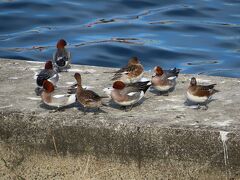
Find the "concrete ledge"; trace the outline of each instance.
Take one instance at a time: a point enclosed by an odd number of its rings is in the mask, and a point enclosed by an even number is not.
[[[101,171],[101,167],[111,169],[112,165],[123,169],[119,172],[109,171],[96,176],[91,173],[83,173],[87,178],[108,179],[139,177],[151,179],[155,177],[175,179],[208,178],[208,179],[239,178],[240,156],[239,120],[240,94],[239,90],[240,79],[236,79],[220,77],[201,76],[197,77],[210,83],[217,83],[217,89],[222,91],[214,96],[215,100],[210,103],[207,111],[193,109],[184,105],[186,91],[191,75],[180,75],[175,91],[168,96],[157,96],[148,90],[145,100],[140,104],[136,106],[129,112],[122,111],[115,105],[101,107],[105,113],[95,115],[91,112],[84,116],[82,111],[77,108],[68,108],[64,111],[53,113],[42,105],[41,101],[37,99],[34,91],[35,85],[34,74],[43,67],[43,63],[12,60],[0,59],[0,115],[1,158],[0,169],[4,170],[0,175],[5,178],[20,176],[27,179],[35,177],[37,168],[30,171],[20,171],[30,165],[33,159],[41,161],[56,162],[52,167],[59,168],[66,174],[57,174],[56,177],[51,174],[55,169],[43,171],[41,176],[45,178],[63,178],[80,177],[74,173],[70,175],[68,169],[62,169],[60,165],[71,163],[75,168],[79,167],[76,163],[83,162],[79,171],[84,172],[84,168],[88,158],[92,159],[92,171]],[[67,73],[61,73],[59,86],[65,87],[74,82],[73,71],[80,71],[83,76],[83,84],[89,86],[99,94],[103,94],[102,88],[111,86],[110,78],[112,74],[102,73],[113,69],[98,67],[73,65],[71,71]],[[38,163],[38,169],[45,169],[44,163]],[[16,166],[13,157],[20,159]],[[145,72],[145,77],[150,77],[150,73]]]

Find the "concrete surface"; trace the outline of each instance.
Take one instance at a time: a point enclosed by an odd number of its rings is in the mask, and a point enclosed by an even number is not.
[[[198,110],[184,104],[186,91],[191,75],[180,75],[177,81],[178,83],[175,90],[167,96],[159,96],[149,90],[144,101],[134,107],[129,113],[122,110],[107,99],[104,102],[110,106],[103,106],[101,113],[94,115],[94,111],[84,115],[78,104],[60,111],[55,112],[43,105],[34,92],[35,86],[34,76],[44,65],[44,63],[23,61],[0,59],[0,147],[0,177],[6,179],[143,179],[240,179],[240,139],[239,135],[240,119],[240,79],[204,76],[196,76],[204,83],[217,83],[216,89],[222,91],[214,96],[214,101],[210,102],[208,111]],[[80,72],[83,77],[83,84],[100,94],[104,95],[103,89],[111,86],[110,73],[103,73],[114,69],[100,67],[72,65],[70,72],[64,72],[60,74],[59,87],[64,89],[75,82],[73,76],[74,72]],[[146,72],[144,77],[149,78],[152,73]]]

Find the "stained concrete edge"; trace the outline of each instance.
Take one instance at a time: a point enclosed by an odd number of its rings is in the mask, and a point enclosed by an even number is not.
[[[1,115],[0,120],[0,126],[1,148],[7,146],[16,147],[24,149],[22,152],[31,154],[32,152],[39,151],[43,153],[56,154],[66,157],[70,154],[79,157],[89,154],[100,159],[110,159],[113,163],[115,160],[124,163],[134,161],[140,169],[148,164],[154,164],[159,161],[167,162],[172,160],[182,162],[189,162],[204,165],[208,167],[224,169],[230,177],[238,177],[238,170],[240,165],[239,112],[240,102],[239,90],[240,80],[236,78],[232,78],[205,76],[197,76],[204,82],[213,82],[218,84],[217,88],[222,92],[215,96],[216,100],[210,103],[207,111],[200,111],[184,106],[184,101],[185,97],[183,96],[189,83],[189,79],[192,75],[181,75],[178,79],[178,84],[174,92],[167,97],[160,97],[151,92],[147,92],[145,100],[131,111],[126,113],[114,105],[101,108],[107,113],[102,113],[95,115],[91,112],[84,116],[80,108],[69,108],[62,112],[57,112],[53,113],[44,107],[40,101],[32,99],[37,96],[34,93],[35,81],[33,77],[39,69],[43,67],[43,63],[13,60],[8,60],[0,59],[0,75],[1,94],[0,111]],[[83,74],[83,79],[96,91],[101,94],[104,87],[111,85],[110,78],[111,74],[103,72],[112,71],[112,68],[72,65],[72,70],[76,70]],[[60,81],[63,85],[69,84],[74,82],[72,75],[74,71],[67,73],[62,73]],[[151,75],[146,71],[145,75],[148,79]],[[9,151],[5,151],[6,154],[0,154],[4,157]]]

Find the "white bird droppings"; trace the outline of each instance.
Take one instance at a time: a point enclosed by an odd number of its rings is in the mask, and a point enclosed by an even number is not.
[[[96,71],[97,70],[91,69],[87,69],[83,70],[79,69],[69,69],[68,72],[73,72],[86,73],[95,73]]]
[[[0,107],[0,109],[8,108],[14,106],[11,104],[9,105]]]
[[[68,85],[73,85],[77,82],[64,82]]]
[[[225,127],[230,125],[233,120],[226,120],[228,121],[223,121],[219,122],[219,121],[212,123],[215,125],[219,127]]]
[[[30,63],[41,64],[46,62],[34,61],[26,61],[26,62]]]
[[[12,80],[17,80],[19,78],[17,77],[10,77],[7,79]]]
[[[37,100],[37,101],[42,99],[38,97],[27,97],[27,99],[32,100]]]
[[[226,143],[229,138],[226,136],[230,133],[225,131],[220,131],[220,137],[223,145],[224,153],[224,162],[226,166],[227,164],[228,157],[228,153],[227,144]]]
[[[114,89],[111,87],[107,87],[109,88],[104,88],[103,91],[106,95],[110,96],[111,95],[111,91]]]

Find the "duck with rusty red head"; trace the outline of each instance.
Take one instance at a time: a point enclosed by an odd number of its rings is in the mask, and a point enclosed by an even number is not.
[[[207,104],[211,98],[213,94],[214,94],[220,91],[217,90],[213,88],[217,85],[215,84],[205,85],[201,85],[197,84],[197,81],[195,77],[192,77],[190,83],[190,84],[187,91],[187,99],[192,103],[194,103],[198,105],[199,108],[202,103],[208,109]]]
[[[169,70],[163,70],[160,66],[156,66],[154,69],[155,74],[152,77],[151,83],[152,81],[152,87],[158,91],[159,91],[159,93],[164,95],[168,95],[169,91],[175,87],[176,83],[176,79],[178,76],[180,70],[176,68]]]
[[[77,101],[83,106],[84,110],[84,114],[86,114],[86,110],[89,109],[97,109],[99,112],[101,105],[102,107],[102,98],[107,98],[109,97],[99,96],[98,94],[91,90],[85,89],[82,86],[82,78],[80,74],[76,72],[74,76],[77,82],[77,89],[76,93]]]
[[[52,82],[48,81],[49,80],[44,80],[43,85],[43,89],[41,93],[41,96],[43,103],[51,107],[61,108],[64,107],[68,106],[75,103],[76,101],[76,94],[68,94],[65,89],[61,89],[59,88],[55,89],[55,87]]]
[[[57,46],[57,51],[54,53],[53,58],[54,65],[59,72],[62,71],[66,71],[70,68],[71,60],[71,55],[70,51],[69,51],[64,47],[68,44],[67,43],[64,39],[60,39],[57,43],[56,48]]]
[[[41,89],[43,85],[44,80],[47,80],[50,81],[55,87],[59,79],[59,75],[58,75],[57,71],[54,70],[53,67],[52,61],[46,61],[44,69],[40,71],[38,75],[37,76],[36,83],[38,87],[37,88],[37,89]]]
[[[124,67],[117,71],[115,73],[114,77],[111,79],[115,81],[118,80],[122,81],[127,84],[138,82],[142,77],[144,72],[144,69],[139,60],[137,57],[132,57],[131,59],[130,57],[128,64]]]
[[[124,107],[126,111],[128,106],[129,107],[131,108],[128,110],[131,110],[134,104],[138,103],[144,96],[144,95],[148,89],[151,85],[150,81],[140,82],[133,83],[129,84],[125,84],[124,82],[120,81],[115,81],[113,84],[113,89],[111,92],[111,97],[115,103]]]

